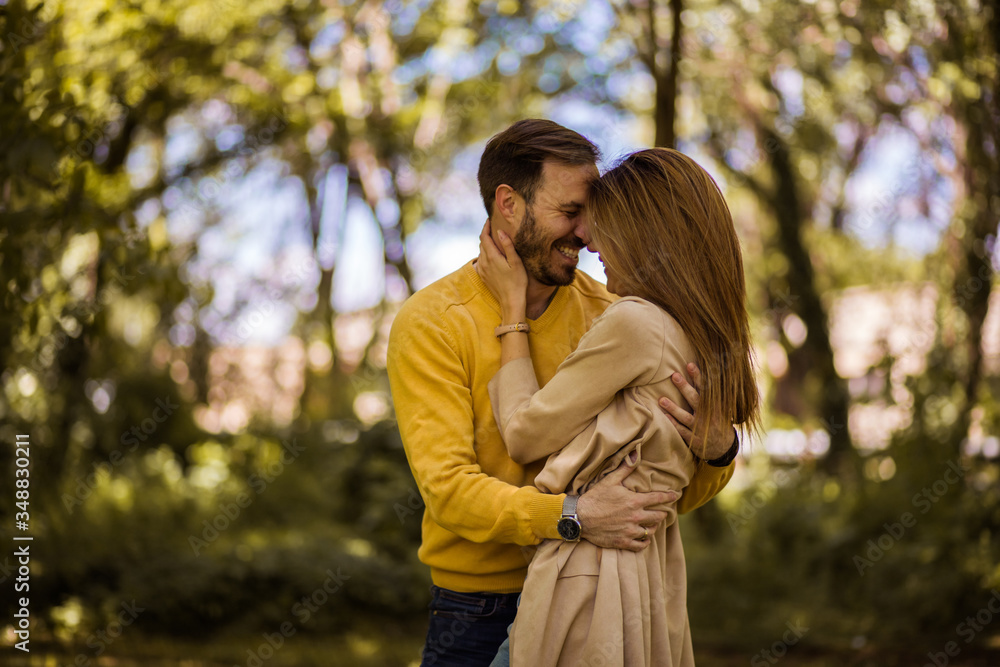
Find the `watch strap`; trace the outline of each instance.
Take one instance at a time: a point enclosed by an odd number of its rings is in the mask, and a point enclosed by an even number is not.
[[[557,524],[557,532],[562,539],[567,542],[579,542],[581,538],[582,528],[577,513],[577,506],[578,496],[572,495],[567,495],[563,502],[562,514]]]
[[[706,461],[707,464],[714,467],[727,467],[734,461],[739,451],[739,438],[736,430],[734,427],[734,438],[733,443],[728,451],[722,456],[718,458]]]
[[[579,496],[571,495],[567,495],[563,501],[562,514],[563,517],[570,517],[578,520],[577,507]]]
[[[499,338],[505,334],[516,332],[522,332],[526,333],[530,332],[530,325],[526,322],[518,322],[518,323],[506,325],[501,325],[495,328],[494,332],[496,337]]]

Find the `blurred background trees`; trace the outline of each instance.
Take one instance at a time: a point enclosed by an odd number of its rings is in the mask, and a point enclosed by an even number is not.
[[[101,654],[248,663],[263,634],[292,623],[277,664],[409,664],[421,646],[429,575],[416,559],[421,508],[396,432],[384,372],[385,340],[395,309],[411,292],[470,259],[482,215],[473,175],[484,140],[519,117],[549,116],[595,139],[609,159],[651,144],[677,146],[707,166],[723,187],[743,241],[769,430],[762,441],[747,444],[736,479],[715,503],[684,519],[694,637],[708,664],[751,660],[796,622],[810,629],[796,648],[795,664],[912,664],[958,640],[966,661],[998,644],[1000,626],[982,622],[967,644],[960,624],[984,608],[999,584],[1000,312],[994,293],[1000,196],[997,3],[640,0],[305,2],[0,2],[0,270],[2,274],[0,431],[6,444],[27,433],[32,443],[30,530],[37,549],[32,572],[33,650],[98,662]],[[143,610],[114,646],[97,637],[132,599]],[[0,497],[0,535],[15,533],[13,497]],[[0,449],[0,469],[13,481],[13,446]],[[1,650],[17,658],[9,627]],[[0,578],[13,589],[9,561]]]

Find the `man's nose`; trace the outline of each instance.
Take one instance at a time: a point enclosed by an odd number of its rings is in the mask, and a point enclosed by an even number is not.
[[[580,221],[574,229],[574,235],[580,239],[583,245],[587,246],[589,250],[594,251],[590,248],[592,241],[589,232],[589,227],[586,215],[580,215]]]

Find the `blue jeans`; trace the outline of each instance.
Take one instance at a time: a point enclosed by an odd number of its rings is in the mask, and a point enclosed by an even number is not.
[[[430,604],[430,623],[422,658],[421,667],[489,667],[500,647],[507,638],[508,626],[514,621],[519,593],[504,594],[482,593],[461,593],[431,586],[432,600]]]
[[[500,647],[490,667],[510,667],[510,643],[509,634],[513,626],[508,626],[508,636]]]

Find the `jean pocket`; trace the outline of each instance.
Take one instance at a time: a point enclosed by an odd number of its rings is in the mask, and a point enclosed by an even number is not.
[[[492,615],[497,611],[498,600],[492,597],[477,596],[434,587],[432,600],[429,606],[432,615],[452,619],[465,619],[484,618]]]

